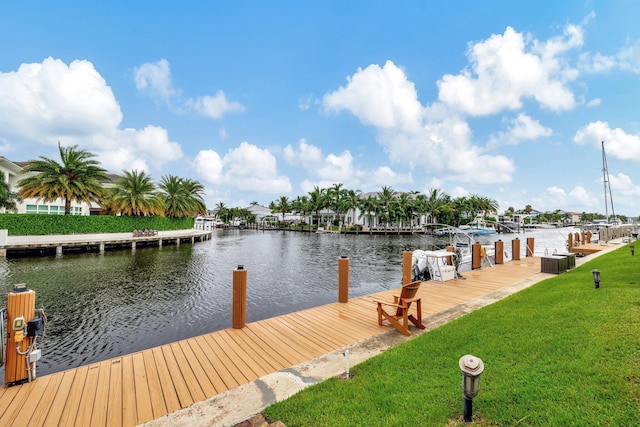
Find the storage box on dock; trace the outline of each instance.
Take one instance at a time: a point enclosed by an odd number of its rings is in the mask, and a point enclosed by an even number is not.
[[[564,256],[559,256],[555,255],[541,258],[541,272],[545,273],[558,274],[565,272],[567,269],[568,262],[568,258]]]
[[[557,253],[553,255],[555,256],[559,256],[566,257],[567,259],[567,268],[568,270],[576,267],[576,254],[572,253]]]

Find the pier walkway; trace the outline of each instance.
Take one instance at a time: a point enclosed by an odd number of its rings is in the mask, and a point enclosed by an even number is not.
[[[98,252],[102,253],[106,250],[118,248],[130,248],[134,251],[137,246],[161,246],[165,243],[178,245],[184,241],[192,243],[199,241],[210,239],[213,232],[193,229],[159,231],[152,235],[134,235],[134,233],[109,233],[53,235],[30,235],[8,236],[4,245],[0,245],[0,257],[4,257],[15,252],[39,252],[44,253],[51,252],[61,256],[66,250],[81,250]]]
[[[390,326],[378,326],[375,300],[391,300],[395,290],[350,299],[348,303],[334,303],[247,324],[243,329],[227,329],[38,378],[29,383],[0,390],[0,426],[131,426],[147,423],[151,425],[232,425],[258,412],[271,401],[287,397],[298,389],[336,374],[336,366],[344,368],[344,350],[352,350],[352,365],[406,339]],[[464,272],[465,280],[458,279],[445,282],[424,282],[420,289],[424,322],[428,330],[453,318],[508,295],[554,275],[541,272],[539,257],[528,257],[489,268]],[[602,246],[603,251],[614,247]]]

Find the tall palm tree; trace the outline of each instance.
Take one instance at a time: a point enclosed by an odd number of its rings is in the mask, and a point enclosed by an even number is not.
[[[344,198],[344,189],[342,183],[337,183],[330,187],[327,191],[327,196],[329,200],[329,205],[332,209],[336,213],[338,217],[338,221],[339,231],[340,233],[341,219],[341,214],[342,202]]]
[[[374,214],[378,211],[378,200],[376,196],[370,195],[366,197],[368,198],[362,200],[360,204],[361,213],[361,217],[367,217],[368,221],[369,233],[372,234],[372,218]]]
[[[112,199],[115,212],[127,216],[149,216],[154,215],[163,216],[165,207],[163,199],[156,191],[156,186],[149,175],[142,171],[133,170],[129,171],[124,170],[124,174],[116,183],[116,185],[112,192]]]
[[[0,171],[0,209],[3,208],[9,211],[17,211],[17,202],[21,201],[20,197],[17,192],[12,192],[10,186],[6,181],[6,177],[4,172]]]
[[[39,160],[30,160],[23,173],[36,173],[21,180],[17,183],[19,187],[18,195],[22,198],[33,198],[47,202],[54,202],[59,199],[64,200],[65,215],[71,214],[71,202],[85,202],[89,204],[93,202],[102,203],[107,193],[102,184],[110,180],[106,175],[106,170],[98,166],[99,162],[93,159],[95,155],[85,150],[79,150],[77,145],[67,147],[63,147],[58,143],[61,164],[54,160],[40,156]]]
[[[322,189],[317,186],[314,186],[314,189],[308,193],[309,197],[309,212],[315,212],[317,224],[317,230],[320,226],[320,221],[319,212],[327,206],[326,189]]]
[[[392,201],[396,196],[396,191],[391,188],[387,186],[383,186],[381,190],[378,195],[378,199],[379,201],[378,205],[380,214],[385,221],[385,236],[387,232],[387,225],[391,219],[391,205]]]
[[[291,210],[291,203],[287,196],[281,196],[277,201],[272,203],[270,207],[273,213],[277,212],[282,214],[282,221],[284,224],[285,218],[285,214]]]
[[[347,189],[349,190],[345,190],[344,197],[345,204],[347,205],[347,212],[350,210],[352,214],[351,219],[352,217],[352,222],[355,222],[356,210],[359,205],[361,199],[362,191],[360,190],[353,190]]]
[[[291,207],[294,212],[301,215],[303,221],[305,221],[306,215],[309,210],[309,201],[307,196],[297,196],[291,203]]]
[[[159,189],[165,205],[165,216],[172,218],[183,218],[206,214],[206,207],[202,195],[204,188],[199,182],[194,180],[181,178],[173,175],[167,175],[162,177]]]

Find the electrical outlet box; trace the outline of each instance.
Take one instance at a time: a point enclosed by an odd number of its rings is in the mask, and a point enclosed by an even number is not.
[[[27,360],[28,363],[34,363],[39,360],[40,360],[41,356],[41,350],[39,349],[33,351],[28,355]]]

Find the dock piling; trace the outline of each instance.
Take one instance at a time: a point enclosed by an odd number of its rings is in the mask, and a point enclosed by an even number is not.
[[[403,251],[402,278],[402,284],[405,285],[412,281],[412,271],[413,253],[410,251]]]
[[[247,274],[247,270],[245,270],[243,265],[239,265],[233,272],[233,291],[232,314],[232,327],[235,329],[242,329],[246,324],[246,296]]]
[[[6,338],[5,386],[10,386],[20,384],[29,380],[30,365],[28,367],[26,354],[31,343],[32,338],[25,336],[24,327],[35,315],[35,291],[27,289],[24,285],[19,287],[16,284],[13,291],[8,293],[7,298],[7,336],[2,338]]]
[[[338,301],[341,303],[347,303],[349,299],[349,270],[350,260],[346,256],[342,256],[338,261]]]

